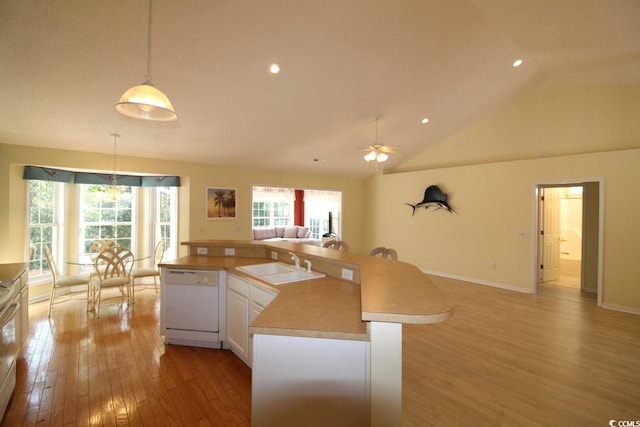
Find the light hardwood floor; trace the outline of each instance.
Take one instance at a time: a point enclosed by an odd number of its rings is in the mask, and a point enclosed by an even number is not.
[[[441,325],[404,325],[403,364],[403,426],[606,426],[610,420],[640,420],[640,316],[600,309],[593,304],[544,295],[528,295],[436,277],[432,278],[456,304],[454,317]],[[18,364],[18,383],[1,426],[78,426],[95,425],[170,426],[241,426],[250,424],[251,371],[230,352],[164,345],[159,335],[159,298],[152,288],[137,288],[134,313],[121,310],[113,300],[105,304],[100,319],[84,311],[85,300],[78,294],[70,301],[55,305],[51,321],[46,318],[46,302],[30,305],[31,326],[28,341]]]
[[[446,323],[431,325],[405,325],[403,353],[403,426],[607,426],[610,420],[640,420],[640,316],[598,308],[592,301],[578,301],[554,296],[525,294],[441,278],[433,277],[434,282],[455,301],[455,315]]]

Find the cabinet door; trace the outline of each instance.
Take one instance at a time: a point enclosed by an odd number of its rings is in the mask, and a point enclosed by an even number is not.
[[[21,276],[21,290],[19,295],[20,303],[20,311],[19,332],[18,336],[20,345],[23,346],[26,339],[28,335],[29,329],[29,290],[27,280],[27,272]]]
[[[248,298],[239,294],[229,288],[227,292],[226,315],[227,339],[233,351],[242,359],[247,360],[248,321]]]
[[[249,324],[263,311],[263,307],[259,305],[252,301],[249,308]],[[253,357],[253,337],[249,335],[248,340],[248,356],[249,364],[252,365]]]

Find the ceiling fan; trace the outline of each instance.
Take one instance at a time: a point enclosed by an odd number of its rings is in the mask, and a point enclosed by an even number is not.
[[[383,144],[378,141],[378,121],[380,117],[379,115],[374,116],[375,126],[375,142],[371,145],[364,149],[363,151],[368,152],[364,156],[365,161],[369,162],[374,161],[377,163],[381,163],[387,161],[390,154],[398,154],[402,151],[399,147],[395,147],[387,146]]]

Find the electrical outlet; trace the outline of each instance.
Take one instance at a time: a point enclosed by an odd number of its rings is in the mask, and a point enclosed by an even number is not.
[[[495,260],[491,260],[490,263],[490,268],[492,269],[496,269],[496,262]]]
[[[235,248],[225,248],[224,251],[225,256],[234,256],[235,254]]]
[[[198,247],[197,250],[197,254],[200,255],[207,255],[208,253],[208,249],[205,247]]]
[[[272,251],[271,254],[271,259],[276,260],[278,260],[278,253],[274,251]]]
[[[353,281],[353,270],[342,268],[342,270],[341,275],[342,279]]]

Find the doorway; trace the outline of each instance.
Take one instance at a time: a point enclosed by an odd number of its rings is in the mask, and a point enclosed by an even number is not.
[[[598,181],[555,184],[540,184],[536,186],[536,222],[537,246],[536,273],[534,291],[573,300],[596,302],[599,306],[601,299],[601,279],[602,239],[601,235],[602,225],[602,202],[601,191],[602,183]]]

